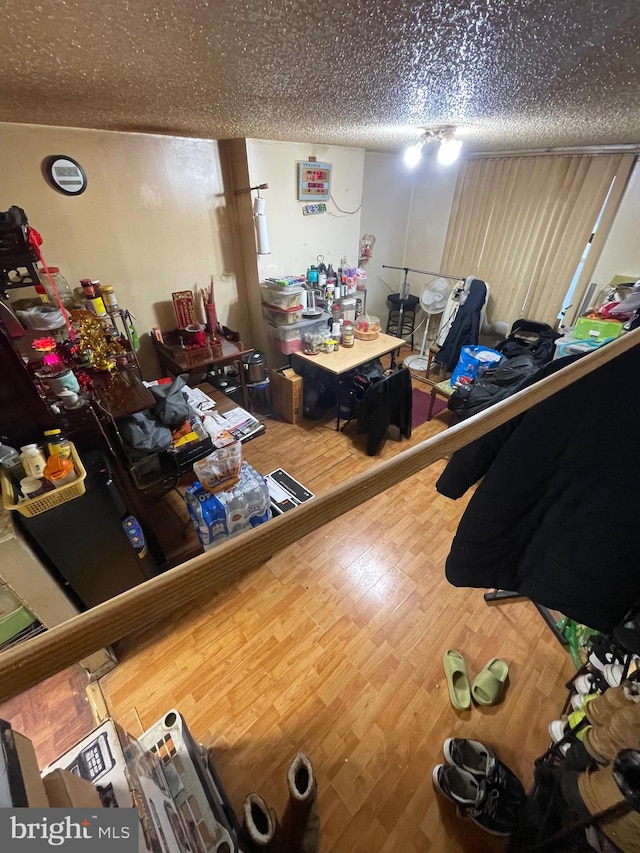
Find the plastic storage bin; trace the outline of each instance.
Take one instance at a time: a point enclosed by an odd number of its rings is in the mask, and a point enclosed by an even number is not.
[[[298,352],[302,349],[302,340],[299,331],[297,333],[297,337],[292,338],[285,341],[280,340],[272,336],[271,341],[275,348],[285,355],[289,355]]]
[[[264,317],[271,323],[277,325],[291,325],[299,322],[302,318],[303,307],[300,305],[296,307],[288,309],[283,309],[271,308],[263,304],[262,308]]]
[[[302,287],[293,285],[288,287],[282,287],[266,285],[261,285],[260,290],[261,300],[264,305],[281,309],[288,309],[295,308],[304,303],[304,290]]]
[[[571,336],[563,336],[554,342],[555,349],[554,360],[563,357],[591,351],[600,347],[602,342],[595,340],[578,340]]]

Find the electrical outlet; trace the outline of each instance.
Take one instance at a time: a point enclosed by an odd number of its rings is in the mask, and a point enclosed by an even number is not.
[[[310,215],[322,213],[326,213],[327,207],[325,203],[317,203],[315,204],[310,204],[303,206],[302,211],[304,215]]]

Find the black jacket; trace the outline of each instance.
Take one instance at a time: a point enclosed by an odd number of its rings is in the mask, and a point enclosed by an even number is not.
[[[455,318],[442,346],[435,357],[435,361],[444,366],[446,371],[452,372],[456,366],[459,359],[462,346],[478,344],[481,311],[486,299],[487,289],[486,284],[481,280],[474,278],[470,285],[468,294],[464,302],[457,311]]]
[[[453,585],[513,590],[598,630],[608,632],[640,598],[640,538],[636,532],[640,523],[640,395],[637,388],[640,375],[640,347],[635,347],[523,414],[455,453],[436,485],[439,492],[456,499],[484,475],[461,520],[446,563],[446,576]],[[555,370],[577,357],[555,361],[544,370]]]
[[[410,438],[412,425],[412,388],[410,370],[401,367],[371,385],[365,393],[358,412],[357,431],[368,433],[367,451],[368,455],[376,455],[389,426],[393,424],[399,428],[401,435]]]

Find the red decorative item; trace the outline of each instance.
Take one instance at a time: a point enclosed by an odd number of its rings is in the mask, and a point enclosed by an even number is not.
[[[199,322],[195,312],[194,297],[192,291],[181,291],[172,293],[172,294],[178,329],[185,329],[190,326],[198,326]]]
[[[50,353],[55,350],[57,345],[55,339],[52,337],[47,336],[40,338],[34,339],[32,343],[32,348],[39,352],[46,353]]]
[[[194,324],[196,325],[186,327],[182,332],[184,344],[185,344],[186,348],[200,348],[207,345],[205,326],[202,324]]]
[[[215,304],[214,289],[214,278],[212,274],[208,294],[202,293],[203,304],[204,306],[208,331],[211,335],[214,343],[220,340],[219,331],[219,326]]]

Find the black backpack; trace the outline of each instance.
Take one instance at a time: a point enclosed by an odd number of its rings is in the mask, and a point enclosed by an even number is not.
[[[523,319],[514,322],[509,335],[493,348],[499,352],[508,359],[525,354],[531,355],[539,368],[553,360],[556,340],[562,336],[547,324]]]

